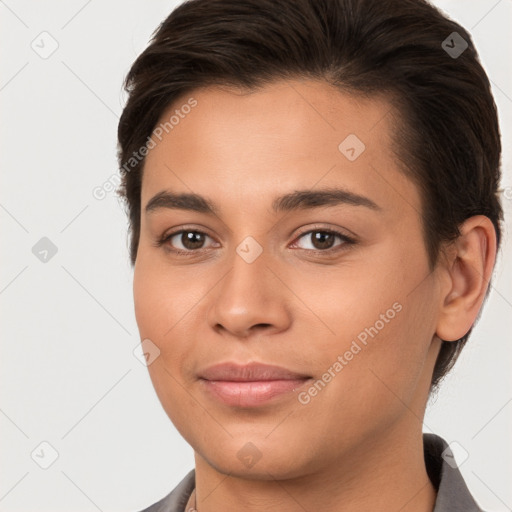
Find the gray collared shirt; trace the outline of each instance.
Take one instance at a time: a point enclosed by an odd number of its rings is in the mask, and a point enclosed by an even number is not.
[[[423,433],[425,462],[428,475],[437,491],[437,496],[433,512],[483,512],[470,493],[459,470],[455,465],[453,455],[445,440],[436,435]],[[195,470],[191,470],[169,494],[159,501],[140,512],[185,512],[185,507],[195,485]]]

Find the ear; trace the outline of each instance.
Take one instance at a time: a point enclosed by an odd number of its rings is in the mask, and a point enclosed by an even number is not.
[[[490,218],[479,215],[467,219],[460,227],[460,236],[455,240],[450,248],[448,257],[444,263],[446,280],[440,303],[441,310],[438,320],[436,332],[437,336],[443,340],[454,341],[463,337],[471,328],[475,322],[484,300],[496,258],[496,233]]]

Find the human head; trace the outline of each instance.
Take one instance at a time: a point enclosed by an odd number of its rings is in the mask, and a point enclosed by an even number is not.
[[[437,263],[444,243],[456,239],[463,221],[474,215],[485,215],[493,222],[499,246],[502,211],[497,197],[501,148],[496,110],[487,77],[480,63],[470,35],[459,25],[443,16],[436,8],[421,0],[285,0],[278,2],[270,0],[192,0],[181,5],[160,25],[149,46],[137,59],[126,78],[126,86],[129,96],[119,124],[119,162],[122,172],[121,194],[127,202],[131,232],[130,252],[132,265],[136,260],[140,234],[141,188],[145,159],[142,151],[163,114],[177,99],[202,87],[220,85],[255,90],[280,79],[320,79],[353,96],[386,98],[393,109],[392,113],[397,164],[420,190],[425,248],[432,270]],[[458,340],[442,342],[431,382],[433,389],[454,364],[472,329]],[[469,46],[456,58],[446,53],[441,44],[455,31]]]

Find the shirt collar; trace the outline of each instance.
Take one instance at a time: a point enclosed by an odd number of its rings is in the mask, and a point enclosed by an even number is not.
[[[472,496],[457,466],[453,453],[445,440],[439,436],[433,434],[423,433],[425,463],[428,475],[434,486],[437,490],[437,496],[433,512],[482,512],[482,510],[478,505]]]
[[[423,434],[425,463],[428,475],[437,491],[437,496],[433,512],[483,512],[470,493],[457,466],[452,452],[445,440],[434,434]],[[191,470],[170,493],[161,500],[141,512],[183,512],[195,485],[195,470]]]

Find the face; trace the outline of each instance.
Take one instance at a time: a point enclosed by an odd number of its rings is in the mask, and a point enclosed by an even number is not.
[[[284,478],[332,469],[342,457],[357,457],[414,430],[419,431],[438,345],[435,340],[439,286],[435,271],[430,273],[422,231],[419,191],[400,170],[392,148],[391,105],[382,99],[354,98],[320,81],[280,81],[253,92],[217,87],[199,89],[175,103],[161,118],[162,124],[175,116],[165,130],[160,130],[146,158],[141,195],[141,232],[134,277],[135,313],[141,337],[156,357],[148,367],[153,384],[167,414],[200,459],[222,473],[268,479],[270,474]],[[255,362],[282,368],[273,374],[238,368]],[[241,371],[237,374],[213,374],[212,366],[230,362]]]

